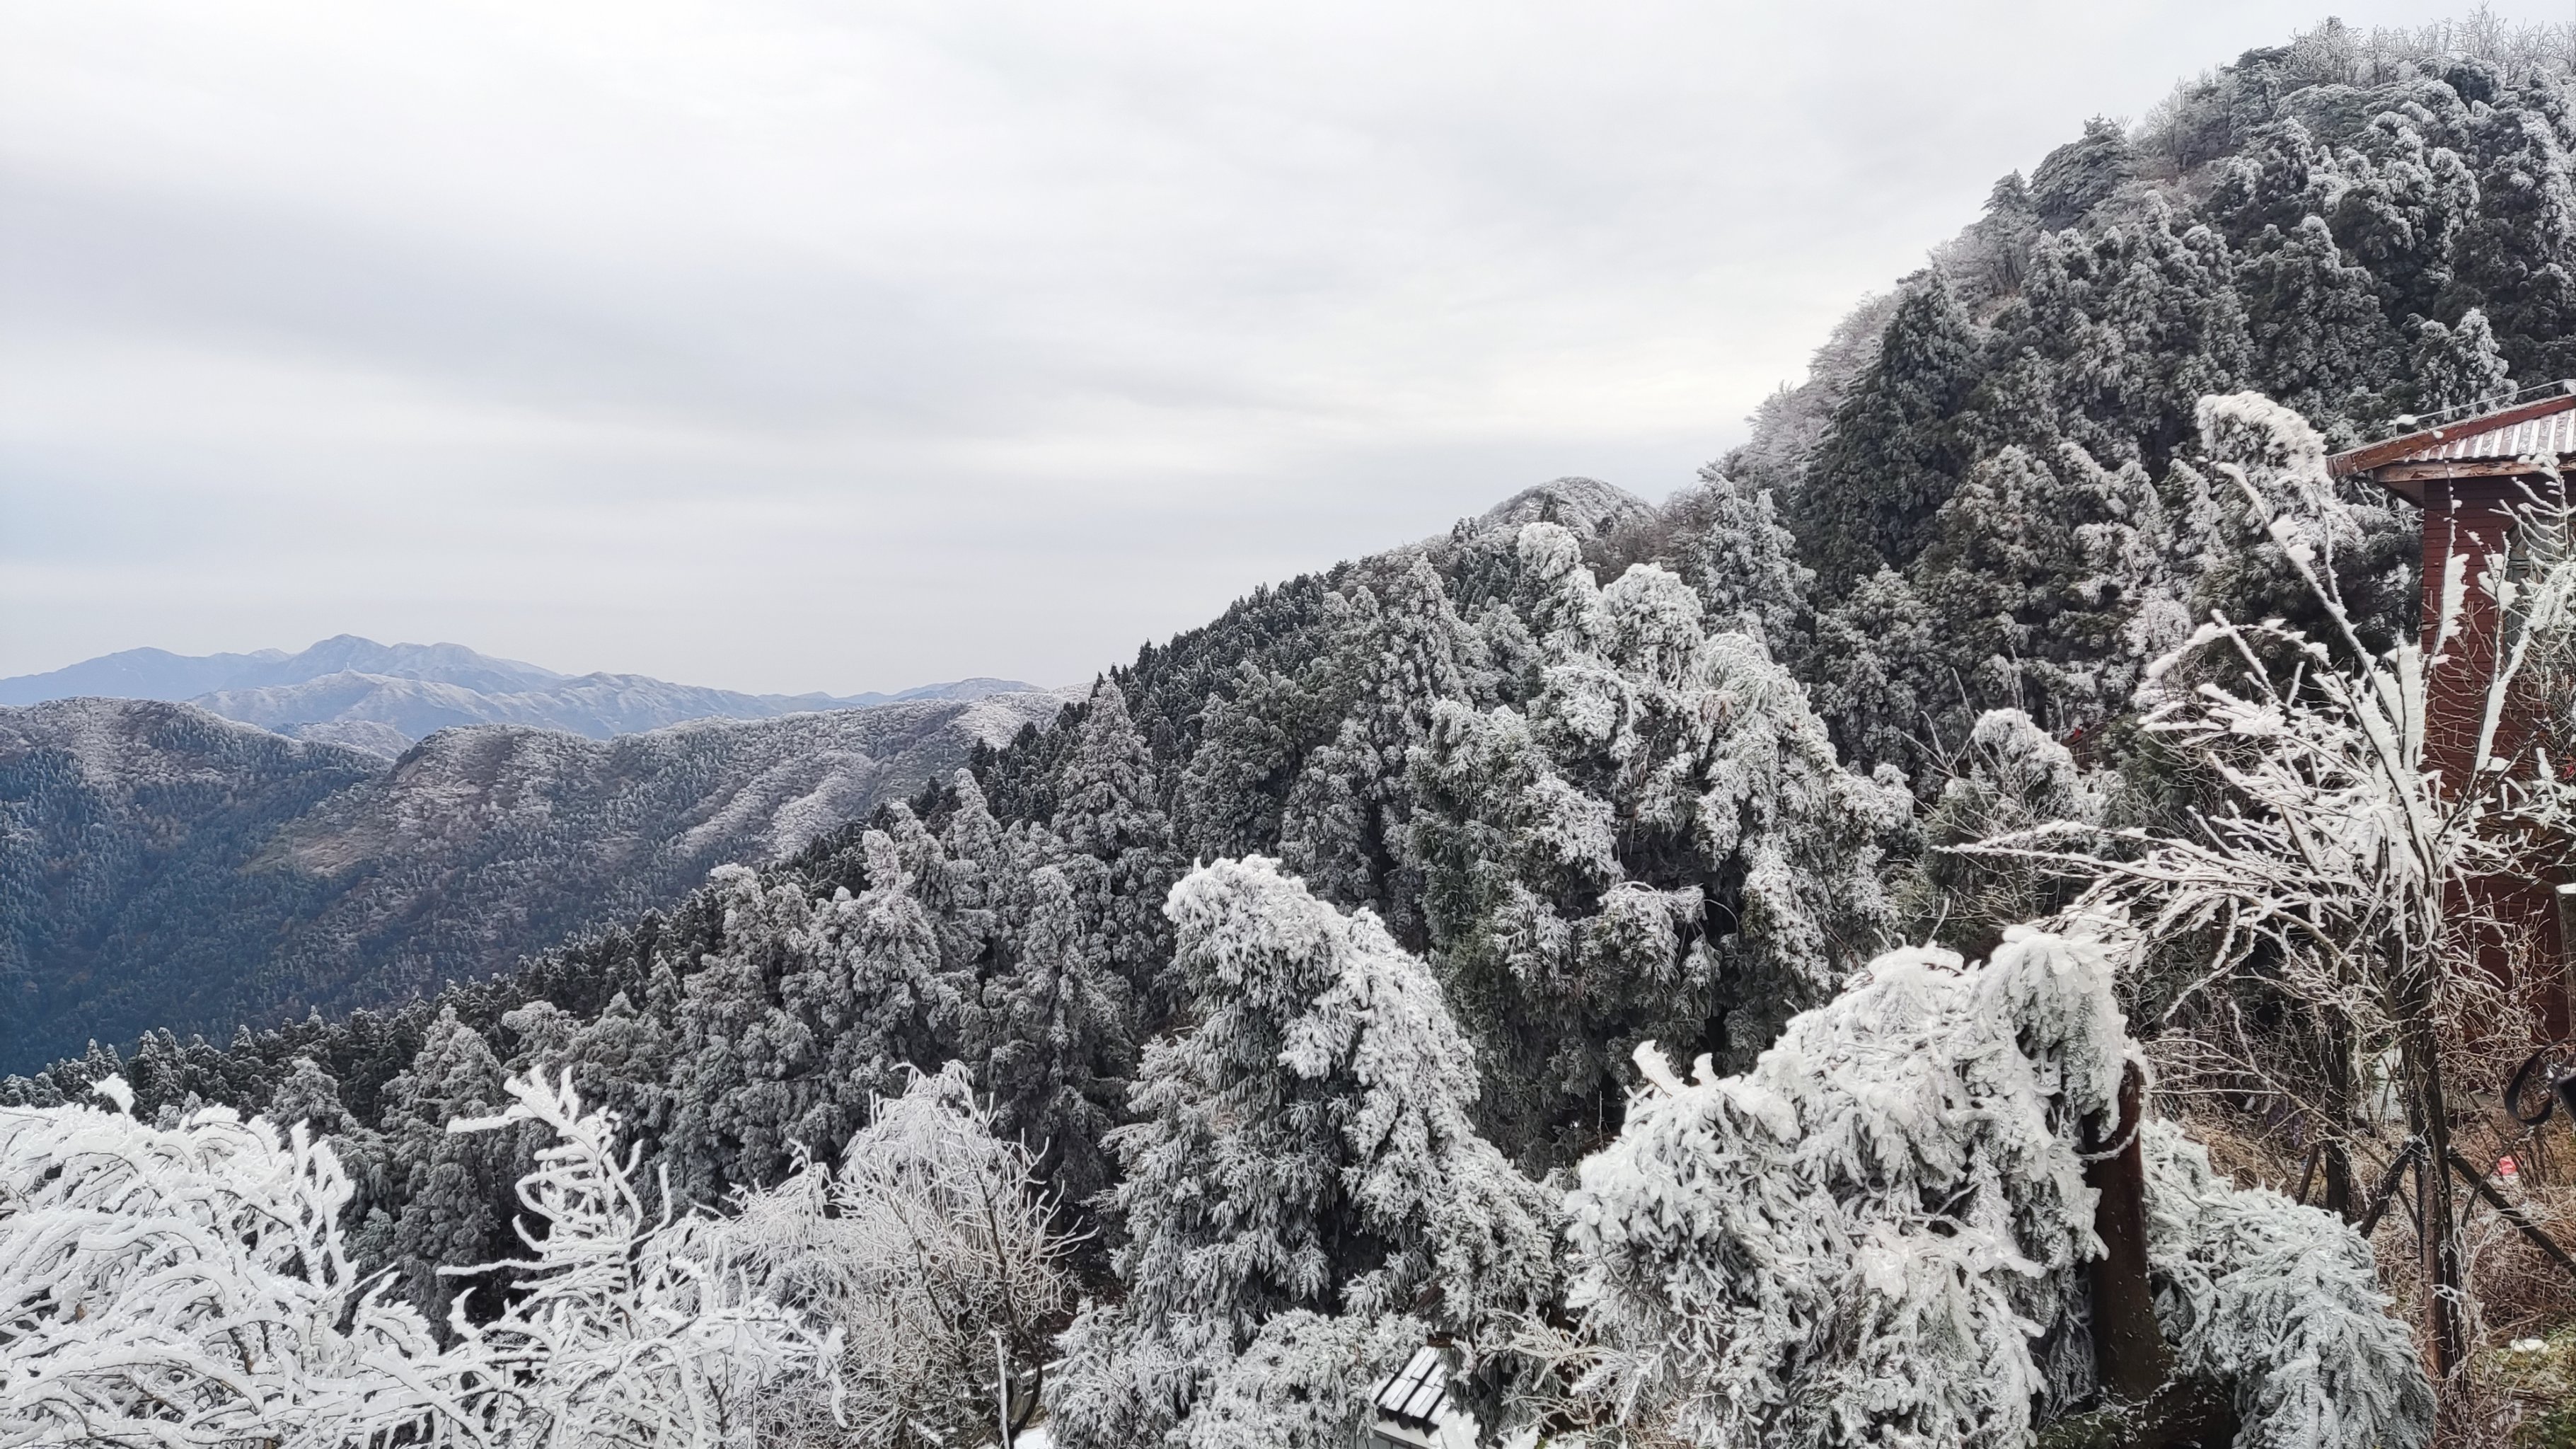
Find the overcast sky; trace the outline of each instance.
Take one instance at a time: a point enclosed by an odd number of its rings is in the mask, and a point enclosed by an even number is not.
[[[1803,364],[1834,319],[1968,221],[1996,176],[2031,165],[2096,112],[2135,119],[2187,76],[2320,19],[2323,6],[2258,3],[1270,3],[314,3],[0,0],[0,676],[145,644],[191,653],[299,646],[340,631],[751,690],[854,692],[982,673],[1069,683],[1211,615],[1251,586],[1437,531],[1534,481],[1585,473],[1660,500],[1743,435],[1745,414]],[[2337,0],[2350,23],[2419,23],[2444,11]],[[2497,7],[2513,18],[2566,18],[2557,4]]]

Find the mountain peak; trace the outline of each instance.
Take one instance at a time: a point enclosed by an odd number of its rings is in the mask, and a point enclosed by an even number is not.
[[[1533,522],[1556,522],[1581,535],[1595,535],[1606,532],[1621,522],[1653,512],[1648,502],[1609,483],[1587,477],[1569,476],[1526,488],[1490,509],[1477,520],[1479,530],[1521,526]]]

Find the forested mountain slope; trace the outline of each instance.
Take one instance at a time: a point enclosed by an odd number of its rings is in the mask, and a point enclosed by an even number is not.
[[[2063,736],[2120,718],[2143,667],[2216,606],[2242,616],[2299,608],[2285,571],[2264,566],[2241,484],[2193,456],[2200,398],[2251,389],[2304,414],[2333,447],[2384,434],[2413,417],[2491,401],[2576,374],[2576,205],[2564,36],[2480,23],[2366,37],[2333,23],[2187,84],[2134,131],[2097,121],[2030,171],[1998,182],[1982,216],[1936,252],[1931,266],[1856,312],[1818,354],[1809,380],[1766,403],[1751,441],[1721,465],[1738,490],[1771,492],[1814,580],[1789,607],[1795,632],[1783,641],[1848,754],[1935,773],[1981,709],[2017,705]],[[2360,527],[2336,560],[2348,601],[2380,640],[2412,627],[2412,520],[2356,496]]]
[[[2102,122],[1996,188],[1983,216],[1828,339],[1807,382],[1766,404],[1751,441],[1659,507],[1583,479],[1542,486],[1438,538],[1253,591],[1210,624],[1144,648],[1077,707],[768,868],[723,870],[679,905],[400,1010],[287,1026],[224,1049],[165,1032],[0,1086],[0,1098],[49,1103],[122,1066],[148,1113],[202,1099],[316,1116],[373,1172],[363,1204],[376,1254],[434,1314],[449,1291],[434,1266],[507,1254],[511,1164],[429,1126],[497,1110],[506,1071],[567,1069],[696,1203],[781,1178],[804,1152],[827,1163],[910,1069],[961,1061],[1124,1275],[1049,1384],[1064,1445],[1151,1443],[1228,1387],[1222,1376],[1334,1315],[1379,1323],[1435,1251],[1347,1184],[1376,1180],[1314,1124],[1365,1079],[1435,1116],[1420,1156],[1507,1209],[1517,1198],[1485,1147],[1531,1178],[1599,1151],[1630,1119],[1640,1043],[1705,1067],[1658,1090],[1707,1096],[1892,941],[1932,937],[1977,949],[2057,903],[2045,878],[1993,876],[1927,849],[2033,820],[2174,822],[2194,785],[2135,735],[2137,694],[2198,617],[2308,616],[2284,539],[2316,560],[2378,641],[2413,627],[2413,519],[2323,479],[2323,447],[2576,369],[2576,111],[2564,49],[2355,34],[2333,25],[2210,74],[2132,132]],[[1242,899],[1229,911],[1171,895],[1193,860],[1221,860]],[[1401,1032],[1408,1096],[1371,1074],[1366,1023]]]
[[[452,645],[383,644],[343,634],[291,655],[276,651],[184,657],[153,648],[124,651],[42,674],[0,679],[0,706],[87,696],[185,701],[215,714],[297,738],[343,745],[391,759],[438,729],[471,724],[513,724],[600,739],[702,719],[769,719],[793,713],[925,700],[971,701],[995,693],[1030,692],[1033,685],[982,677],[855,697],[762,695],[676,684],[640,675],[597,672],[577,677]]]
[[[1062,699],[1045,694],[910,703],[746,723],[706,722],[601,741],[511,726],[442,730],[391,765],[335,746],[297,743],[178,704],[87,699],[0,710],[0,985],[0,1059],[23,1066],[160,1023],[219,1033],[235,1023],[381,1003],[504,969],[573,933],[679,897],[721,862],[767,860],[956,766],[972,748],[1051,716]]]

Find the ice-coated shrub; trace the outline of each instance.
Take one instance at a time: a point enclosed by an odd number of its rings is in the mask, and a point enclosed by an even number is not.
[[[2132,1046],[2112,993],[2112,954],[2096,940],[2016,928],[1984,964],[1925,947],[1882,955],[1834,1002],[1799,1016],[1747,1074],[1719,1078],[1704,1057],[1687,1083],[1647,1048],[1637,1054],[1647,1077],[1618,1140],[1584,1162],[1570,1203],[1570,1290],[1587,1342],[1576,1392],[1615,1417],[1697,1445],[1773,1449],[1895,1443],[1938,1449],[2025,1443],[2035,1423],[2081,1404],[2092,1386],[2083,1268],[2102,1253],[2082,1148],[2087,1120],[2110,1118]],[[2393,1449],[2426,1441],[2432,1400],[2402,1324],[2386,1316],[2364,1245],[2331,1217],[2217,1180],[2175,1128],[2155,1123],[2147,1135],[2152,1262],[2179,1367],[2230,1389],[2245,1420],[2242,1449]]]

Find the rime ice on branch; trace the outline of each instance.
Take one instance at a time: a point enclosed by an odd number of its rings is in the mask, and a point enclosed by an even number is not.
[[[1880,957],[1842,997],[1797,1019],[1745,1075],[1716,1078],[1705,1057],[1689,1082],[1641,1047],[1646,1076],[1619,1140],[1584,1162],[1571,1204],[1571,1300],[1581,1313],[1582,1342],[1559,1345],[1577,1395],[1599,1418],[1702,1445],[1777,1449],[1903,1442],[1934,1448],[2020,1443],[2038,1422],[2084,1407],[2095,1392],[2084,1267],[2103,1252],[2083,1148],[2087,1123],[2113,1115],[2132,1044],[2113,998],[2111,955],[2099,941],[2020,929],[1977,966],[1944,951],[1911,948]],[[2247,1446],[2349,1449],[2422,1444],[2433,1403],[2402,1323],[2387,1317],[2364,1244],[2329,1215],[2225,1184],[2169,1126],[2147,1125],[2148,1251],[2162,1320],[2181,1373],[2212,1381],[2232,1398]]]

